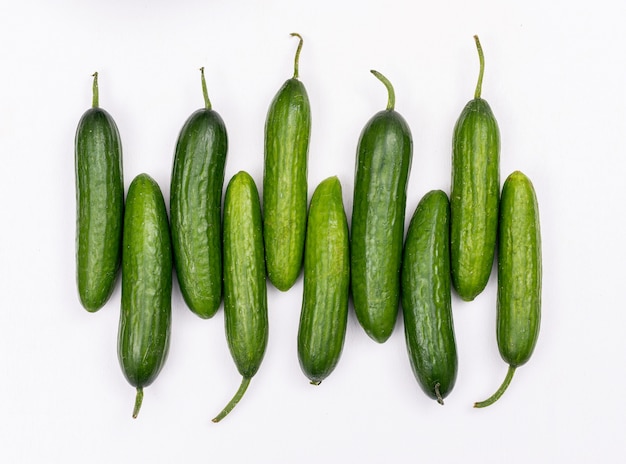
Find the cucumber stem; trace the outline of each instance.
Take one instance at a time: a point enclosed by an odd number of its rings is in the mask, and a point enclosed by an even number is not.
[[[395,92],[391,83],[386,77],[379,72],[375,70],[371,70],[371,73],[375,76],[384,84],[387,89],[388,93],[388,103],[386,109],[390,111],[395,109]]]
[[[474,405],[475,408],[481,408],[486,407],[496,402],[503,394],[506,390],[510,383],[513,377],[516,367],[512,366],[509,366],[506,376],[502,384],[496,392],[489,398],[481,402],[476,402]]]
[[[204,98],[205,106],[206,109],[211,110],[212,108],[211,102],[210,102],[208,94],[207,88],[204,71],[204,67],[200,68],[201,73],[201,77],[202,89]]]
[[[240,400],[242,398],[250,383],[251,377],[243,377],[242,381],[239,388],[232,399],[226,406],[212,421],[216,423],[220,421],[230,413]]]
[[[99,100],[98,79],[98,72],[94,72],[93,77],[93,86],[92,107],[97,108],[99,105]]]
[[[440,392],[440,384],[441,383],[437,382],[434,387],[435,393],[437,398],[437,402],[441,405],[445,405],[444,404],[443,398]]]
[[[134,408],[132,416],[133,418],[137,418],[138,415],[142,404],[143,398],[143,388],[141,387],[137,387],[137,391],[136,396]]]
[[[483,52],[478,36],[474,34],[474,37],[479,57],[479,61],[480,65],[479,74],[478,80],[475,92],[475,99],[481,98],[482,84],[484,72],[484,57]]]
[[[290,34],[291,36],[300,38],[299,39],[299,43],[296,51],[294,63],[294,72],[293,77],[294,79],[298,79],[299,75],[299,58],[300,54],[303,44],[303,39],[300,34],[294,32]]]

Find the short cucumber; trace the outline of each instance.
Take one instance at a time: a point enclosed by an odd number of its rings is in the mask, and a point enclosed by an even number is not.
[[[143,388],[150,385],[157,377],[166,359],[169,347],[171,315],[172,265],[170,234],[165,204],[160,188],[152,178],[145,174],[140,174],[133,181],[129,187],[124,218],[122,271],[122,296],[118,340],[118,358],[124,374],[129,383],[136,388],[137,392],[133,417],[137,417],[143,398]]]
[[[319,384],[333,371],[340,358],[345,338],[347,324],[350,274],[348,224],[343,204],[341,184],[337,177],[330,177],[320,183],[313,194],[308,212],[304,267],[303,300],[298,335],[298,355],[301,368],[312,384]]]
[[[227,187],[224,204],[224,227],[223,240],[224,262],[224,308],[226,337],[231,354],[239,372],[243,378],[239,389],[233,398],[218,416],[212,420],[219,423],[237,404],[247,389],[251,379],[256,373],[263,359],[268,339],[268,313],[261,210],[258,192],[254,181],[248,173],[241,171],[232,178]]]
[[[99,107],[98,74],[93,74],[93,106],[81,116],[75,136],[75,170],[77,215],[76,226],[76,238],[77,284],[80,302],[87,311],[95,312],[106,303],[113,291],[121,261],[121,250],[124,195],[121,141],[117,126],[109,113]]]
[[[292,33],[300,39],[296,54],[293,77],[286,81],[275,96],[268,111],[265,127],[265,149],[263,187],[264,236],[268,277],[272,284],[281,291],[285,291],[292,287],[299,275],[302,267],[307,209],[307,163],[311,124],[311,115],[309,99],[304,85],[298,78],[298,68],[299,56],[303,41],[299,34]]]
[[[474,407],[486,407],[498,400],[507,388],[517,367],[526,363],[534,350],[539,333],[541,313],[541,293],[542,271],[539,214],[535,190],[530,180],[523,173],[516,171],[506,179],[502,191],[500,213],[500,225],[498,247],[497,346],[503,359],[509,366],[504,382],[492,397],[482,402],[476,403]]]
[[[351,229],[351,279],[354,307],[359,322],[371,338],[380,343],[386,341],[392,333],[397,317],[400,294],[400,277],[407,185],[412,158],[412,136],[408,125],[402,116],[394,110],[395,96],[391,83],[377,71],[371,72],[386,85],[389,94],[387,108],[375,114],[367,123],[362,131],[358,142]]]
[[[458,363],[451,305],[449,236],[449,220],[450,214],[448,197],[442,190],[435,190],[426,194],[419,203],[410,222],[405,242],[402,266],[402,303],[406,341],[409,357],[414,374],[424,392],[441,404],[455,384]]]
[[[451,204],[451,261],[452,283],[459,296],[466,301],[472,301],[486,286],[492,270],[496,243],[500,181],[499,174],[500,138],[497,122],[488,103],[481,96],[482,82],[484,70],[484,58],[478,37],[474,36],[480,60],[480,71],[474,99],[467,103],[456,123],[453,134]]]
[[[211,318],[219,308],[222,296],[221,216],[221,207],[225,165],[227,155],[228,143],[226,127],[220,115],[213,110],[207,92],[203,67],[201,75],[205,104],[205,108],[196,110],[186,121],[179,134],[174,157],[170,194],[170,207],[172,240],[175,268],[181,292],[188,307],[201,318]]]

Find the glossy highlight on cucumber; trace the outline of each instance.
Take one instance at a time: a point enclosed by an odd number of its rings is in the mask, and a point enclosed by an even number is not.
[[[128,382],[137,389],[133,418],[137,418],[143,399],[143,389],[151,384],[156,378],[164,365],[169,348],[171,319],[172,257],[169,226],[164,200],[158,184],[147,174],[139,174],[129,186],[124,219],[122,270],[122,295],[118,339],[118,358],[123,372]]]
[[[458,364],[451,303],[449,236],[449,220],[450,214],[448,197],[442,190],[435,190],[426,194],[419,203],[410,222],[405,242],[402,266],[402,307],[403,311],[406,343],[410,362],[417,381],[426,394],[443,405],[444,399],[450,392],[455,384]]]
[[[99,106],[98,73],[93,74],[93,98],[92,107],[83,114],[79,122],[75,137],[75,171],[76,193],[76,270],[78,293],[81,304],[89,312],[96,312],[108,301],[114,289],[121,260],[121,253],[124,194],[121,139],[116,125],[110,114]]]
[[[291,33],[300,40],[294,62],[294,76],[286,81],[272,100],[267,116],[265,127],[265,140],[263,196],[264,236],[268,278],[277,289],[285,291],[292,287],[300,274],[303,258],[307,209],[307,175],[308,153],[311,125],[311,113],[309,99],[304,85],[299,79],[299,57],[303,42],[302,38],[299,34]]]
[[[241,171],[232,178],[227,186],[224,203],[224,228],[223,239],[224,261],[224,309],[226,337],[231,354],[239,372],[242,376],[242,382],[236,394],[223,410],[212,421],[218,422],[228,415],[241,399],[248,387],[252,378],[258,370],[263,359],[268,339],[268,322],[267,291],[264,254],[261,207],[258,193],[255,182],[247,172]]]
[[[530,358],[534,350],[540,330],[542,269],[539,215],[536,193],[530,179],[519,171],[515,171],[506,179],[502,191],[500,213],[500,224],[498,248],[497,339],[497,343],[501,357],[509,366],[504,382],[494,394],[486,400],[474,404],[478,408],[489,406],[498,400],[508,387],[517,368],[525,364]]]
[[[213,109],[208,96],[203,67],[201,77],[205,107],[197,110],[187,119],[179,134],[176,146],[173,165],[170,194],[170,206],[172,241],[176,273],[181,292],[188,307],[196,314],[204,319],[212,318],[219,308],[222,297],[221,207],[225,165],[228,147],[228,139],[225,125],[219,114]]]
[[[480,60],[480,70],[474,98],[467,103],[458,119],[454,128],[452,153],[451,220],[451,261],[452,283],[458,295],[465,301],[470,301],[483,291],[488,282],[492,270],[495,251],[498,222],[498,210],[500,181],[499,172],[500,136],[497,122],[488,103],[481,96],[484,67],[484,57],[478,37],[474,36]]]
[[[360,135],[357,151],[355,181],[351,227],[351,285],[353,302],[358,321],[372,339],[380,343],[385,342],[391,334],[397,319],[400,295],[400,277],[406,203],[406,190],[412,158],[412,136],[408,125],[404,119],[395,109],[395,92],[389,80],[375,70],[371,72],[384,84],[388,92],[387,108],[375,114],[366,124]]]
[[[331,374],[338,362],[343,348],[346,332],[348,313],[350,263],[349,256],[349,236],[347,219],[343,204],[341,185],[337,177],[330,177],[320,183],[313,194],[308,212],[304,268],[303,300],[297,340],[299,362],[303,372],[313,385],[318,385]]]

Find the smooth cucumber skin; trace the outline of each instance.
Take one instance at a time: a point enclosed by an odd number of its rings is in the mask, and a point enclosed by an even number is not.
[[[219,308],[222,296],[221,207],[225,165],[228,146],[228,139],[225,124],[217,112],[210,109],[199,109],[188,118],[179,135],[175,152],[170,193],[170,208],[172,240],[175,268],[181,292],[188,307],[203,319],[212,318]]]
[[[238,370],[244,378],[250,378],[255,375],[263,359],[268,339],[268,323],[267,290],[264,256],[262,217],[259,196],[254,180],[248,173],[241,171],[232,178],[227,187],[224,205],[224,312],[227,343]]]
[[[303,83],[294,77],[285,82],[272,101],[266,120],[265,131],[265,150],[263,188],[263,206],[265,247],[268,278],[276,288],[284,292],[293,286],[301,271],[303,258],[307,211],[307,163],[311,124],[310,102]]]
[[[354,307],[359,322],[371,338],[380,343],[386,341],[392,333],[397,317],[400,294],[400,280],[407,184],[412,158],[412,138],[410,130],[404,118],[394,110],[383,110],[374,115],[364,127],[358,143],[351,227],[351,284]]]
[[[471,301],[486,288],[492,269],[496,245],[500,180],[499,172],[500,138],[497,122],[487,102],[480,98],[476,98],[467,103],[456,123],[453,134],[451,204],[451,261],[452,283],[459,296],[466,301]]]
[[[77,213],[76,236],[77,284],[80,302],[87,311],[94,312],[101,308],[109,298],[114,289],[121,260],[122,229],[124,202],[124,193],[121,143],[118,129],[112,117],[103,108],[95,107],[86,111],[80,119],[75,137],[75,169]]]
[[[539,332],[541,313],[541,287],[542,277],[541,244],[538,206],[533,184],[523,173],[517,171],[510,175],[504,183],[501,200],[498,257],[497,335],[497,341],[501,356],[512,367],[520,366],[528,361],[535,347]]]
[[[308,213],[304,267],[303,300],[298,335],[298,355],[301,368],[312,384],[318,384],[330,375],[338,363],[343,348],[347,326],[350,274],[349,241],[348,223],[343,204],[341,183],[337,177],[331,177],[321,182],[313,194]]]
[[[130,385],[140,388],[150,385],[158,375],[166,359],[169,347],[171,315],[172,265],[170,234],[165,204],[160,188],[152,178],[145,174],[140,174],[132,182],[128,191],[124,221],[122,269],[122,296],[118,340],[118,358],[123,372]]]
[[[440,401],[448,395],[455,383],[458,365],[451,302],[449,233],[450,209],[447,195],[442,190],[435,190],[426,194],[417,206],[409,226],[405,242],[402,267],[402,303],[406,343],[412,369],[420,386],[429,397]]]

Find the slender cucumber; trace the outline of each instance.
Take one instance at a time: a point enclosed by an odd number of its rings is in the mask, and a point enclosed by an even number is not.
[[[221,209],[224,174],[228,145],[228,139],[225,124],[220,116],[212,107],[208,96],[203,67],[201,76],[205,107],[197,110],[187,119],[179,134],[174,157],[170,194],[170,205],[172,240],[175,268],[181,292],[188,307],[201,318],[210,318],[218,311],[222,297]]]
[[[117,126],[108,112],[99,107],[98,73],[93,74],[93,106],[84,113],[79,122],[75,137],[75,169],[77,217],[76,224],[76,271],[79,299],[84,308],[90,312],[94,312],[101,308],[109,299],[114,289],[121,260],[121,253],[124,195],[121,141]]]
[[[148,386],[156,379],[166,360],[169,347],[171,318],[172,265],[170,234],[164,199],[158,184],[148,175],[140,174],[134,179],[129,188],[124,219],[122,273],[122,296],[118,338],[118,358],[123,372],[127,380],[137,391],[133,417],[137,418],[143,399],[143,389]]]
[[[533,353],[539,333],[541,313],[541,292],[542,274],[541,243],[538,204],[534,188],[528,177],[516,170],[506,180],[503,187],[501,199],[498,251],[497,339],[497,344],[502,358],[509,366],[504,382],[496,392],[487,400],[476,403],[474,407],[486,407],[498,400],[509,386],[516,368],[526,363]]]
[[[224,307],[226,338],[231,354],[239,372],[242,376],[242,382],[234,397],[212,422],[218,422],[228,415],[241,399],[261,364],[268,341],[268,323],[267,292],[265,267],[261,210],[258,192],[254,180],[246,171],[241,171],[232,178],[227,187],[224,205],[224,231],[223,235],[224,255]]]
[[[499,172],[500,136],[497,122],[488,103],[481,96],[484,67],[484,58],[478,37],[474,36],[480,60],[480,70],[474,98],[467,103],[458,119],[454,128],[452,153],[451,220],[451,272],[453,286],[460,297],[466,301],[470,301],[483,291],[488,282],[493,265],[498,223],[498,209],[500,182]]]
[[[386,109],[375,114],[367,123],[362,131],[358,142],[352,217],[351,244],[351,280],[353,303],[358,320],[369,336],[380,344],[386,341],[392,333],[397,318],[400,294],[400,277],[407,185],[412,158],[412,136],[408,125],[404,119],[395,109],[395,95],[391,83],[377,71],[371,71],[386,86],[388,93],[388,104]]]
[[[286,81],[275,96],[268,111],[265,127],[265,147],[263,192],[264,237],[268,278],[277,289],[285,291],[292,287],[299,275],[302,267],[307,209],[307,175],[308,153],[311,125],[311,113],[309,99],[304,85],[299,79],[299,57],[303,41],[299,34],[291,33],[300,40],[295,57],[293,77]]]
[[[341,184],[337,177],[330,177],[320,183],[313,194],[308,212],[304,268],[304,287],[302,307],[298,335],[298,356],[301,368],[312,384],[319,385],[335,368],[341,355],[346,333],[348,310],[350,272],[348,223],[343,204]]]
[[[405,241],[402,266],[402,299],[406,344],[412,368],[418,383],[427,395],[442,404],[444,399],[451,391],[455,383],[458,364],[451,303],[449,237],[449,220],[450,214],[448,197],[442,190],[435,190],[426,194],[419,203],[411,220]]]

